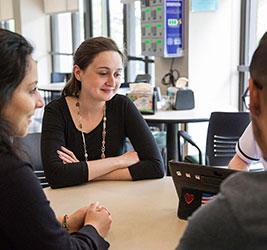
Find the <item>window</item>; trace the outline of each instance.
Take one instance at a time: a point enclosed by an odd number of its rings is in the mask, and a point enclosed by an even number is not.
[[[103,26],[103,20],[102,18],[104,14],[103,12],[104,10],[102,8],[102,0],[94,0],[93,7],[93,24],[92,22],[93,28],[93,35],[94,37],[101,36],[105,36]]]
[[[73,54],[75,50],[79,45],[83,39],[83,35],[80,32],[84,30],[80,28],[82,23],[83,25],[83,20],[79,17],[82,16],[78,13],[73,13],[67,12],[69,13],[62,13],[51,16],[51,25],[52,49],[51,53],[52,57],[52,71],[55,72],[64,72],[62,73],[72,72],[73,62]]]
[[[64,14],[59,14],[57,15],[58,23],[58,38],[57,43],[58,41],[58,51],[57,49],[59,63],[57,72],[71,72],[72,70],[72,57],[73,53],[72,38],[72,32],[71,17],[71,13],[62,13]]]
[[[51,16],[52,39],[52,49],[51,53],[52,57],[52,72],[72,72],[72,56],[76,48],[84,39],[84,37],[99,36],[111,37],[117,44],[120,49],[126,53],[129,59],[126,70],[123,73],[122,82],[134,81],[137,74],[150,73],[153,77],[152,70],[155,68],[152,65],[154,61],[148,58],[141,55],[141,32],[140,19],[141,21],[140,1],[136,1],[133,3],[124,4],[119,0],[89,0],[85,1],[80,1],[80,13],[64,13]],[[75,15],[79,15],[75,19]]]
[[[119,0],[96,0],[93,5],[90,5],[92,10],[92,36],[100,36],[98,35],[106,36],[110,36],[116,43],[121,50],[124,50],[128,57],[127,69],[123,73],[124,77],[124,81],[128,82],[134,81],[137,74],[142,74],[147,73],[148,69],[153,69],[152,67],[148,67],[149,62],[145,62],[145,57],[141,55],[141,35],[140,18],[141,14],[140,7],[140,1],[136,1],[133,3],[124,4]],[[122,79],[123,82],[123,76]]]
[[[257,41],[258,43],[260,39],[267,30],[267,21],[266,17],[267,9],[267,1],[265,0],[258,0],[257,17],[257,33],[256,38],[257,36]]]
[[[12,20],[2,21],[0,21],[0,28],[6,29],[11,31],[15,32],[15,23],[14,19],[10,19]]]
[[[110,22],[111,38],[116,42],[119,47],[119,48],[123,48],[124,44],[124,35],[123,31],[124,27],[123,20],[123,4],[119,2],[121,1],[119,0],[112,0],[111,4],[110,5]]]
[[[141,10],[140,12],[141,6],[141,2],[139,1],[137,2],[135,2],[135,22],[135,48],[136,56],[138,56],[142,57],[141,50]],[[144,62],[136,61],[135,62],[135,67],[137,74],[136,72],[136,76],[138,73],[142,74],[146,73],[144,71]]]

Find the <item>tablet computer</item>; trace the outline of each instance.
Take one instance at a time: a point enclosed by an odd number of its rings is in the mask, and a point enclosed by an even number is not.
[[[205,204],[214,198],[219,191],[221,182],[230,175],[240,171],[223,168],[207,166],[192,163],[169,161],[169,169],[179,198],[177,216],[181,219],[186,220],[196,209]]]

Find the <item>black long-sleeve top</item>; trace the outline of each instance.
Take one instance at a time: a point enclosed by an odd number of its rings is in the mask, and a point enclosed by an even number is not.
[[[88,181],[88,168],[84,158],[84,152],[81,132],[76,128],[71,116],[65,97],[61,96],[58,100],[53,101],[46,106],[43,119],[41,143],[41,152],[43,165],[47,179],[52,188],[56,188],[80,184]],[[128,167],[133,180],[160,178],[164,177],[163,161],[159,149],[147,124],[140,113],[132,102],[128,97],[120,95],[115,95],[111,100],[106,102],[106,137],[105,152],[106,158],[119,156],[125,152],[125,145],[126,137],[129,138],[135,150],[138,154],[140,162]],[[89,133],[85,133],[85,137],[89,161],[101,158],[102,128],[103,119],[94,130]],[[56,151],[60,150],[61,145],[72,151],[80,162],[74,163],[63,164]]]
[[[30,165],[11,156],[6,154],[0,153],[0,199],[1,203],[0,208],[0,250],[76,250],[107,249],[109,245],[97,232],[93,226],[89,225],[83,227],[79,232],[69,235],[67,231],[63,229],[57,220],[53,211],[50,207],[45,195],[38,180],[34,174]]]

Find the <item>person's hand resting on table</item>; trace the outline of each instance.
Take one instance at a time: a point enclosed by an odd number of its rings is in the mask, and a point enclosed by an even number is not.
[[[94,202],[96,203],[92,203],[88,206],[81,208],[75,212],[71,215],[67,216],[66,221],[68,232],[71,233],[79,231],[83,226],[88,225],[92,225],[102,237],[106,237],[105,236],[110,228],[110,223],[111,225],[112,219],[110,213],[107,209],[101,206],[99,206],[99,202]],[[58,221],[62,224],[64,219],[63,217],[57,217]]]

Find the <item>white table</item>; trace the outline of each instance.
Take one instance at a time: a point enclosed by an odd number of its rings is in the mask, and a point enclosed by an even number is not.
[[[200,107],[190,110],[158,110],[155,114],[151,115],[142,115],[147,122],[160,124],[161,123],[166,124],[167,139],[166,143],[167,147],[167,162],[170,160],[174,160],[176,161],[181,159],[178,159],[177,140],[177,124],[184,124],[186,129],[187,123],[200,122],[205,122],[209,121],[210,116],[212,112],[218,111],[231,112],[236,112],[238,111],[235,107],[231,106],[217,106],[213,104],[209,108],[205,107]],[[167,175],[170,175],[168,167],[167,168]]]
[[[206,111],[194,109],[190,110],[160,110],[156,111],[156,113],[152,115],[143,115],[144,119],[155,122],[174,123],[182,123],[195,122],[206,121],[209,119],[210,111]]]
[[[38,86],[38,90],[43,91],[44,93],[44,97],[46,104],[50,102],[52,99],[53,92],[54,93],[58,93],[62,92],[62,91],[66,84],[66,82],[60,82],[56,83],[51,83],[43,85]]]
[[[53,91],[51,92],[55,91],[57,92],[62,91],[66,84],[66,82],[59,82],[57,83],[51,83],[43,85],[38,86],[38,89],[42,91]]]
[[[58,215],[70,214],[79,208],[87,205],[94,201],[98,201],[110,210],[113,220],[110,231],[108,233],[106,239],[111,245],[110,250],[168,250],[173,249],[177,246],[179,239],[183,233],[187,222],[177,218],[177,210],[178,198],[171,177],[166,177],[162,179],[138,181],[97,181],[78,186],[59,189],[44,188],[47,197],[51,202],[51,206]]]

